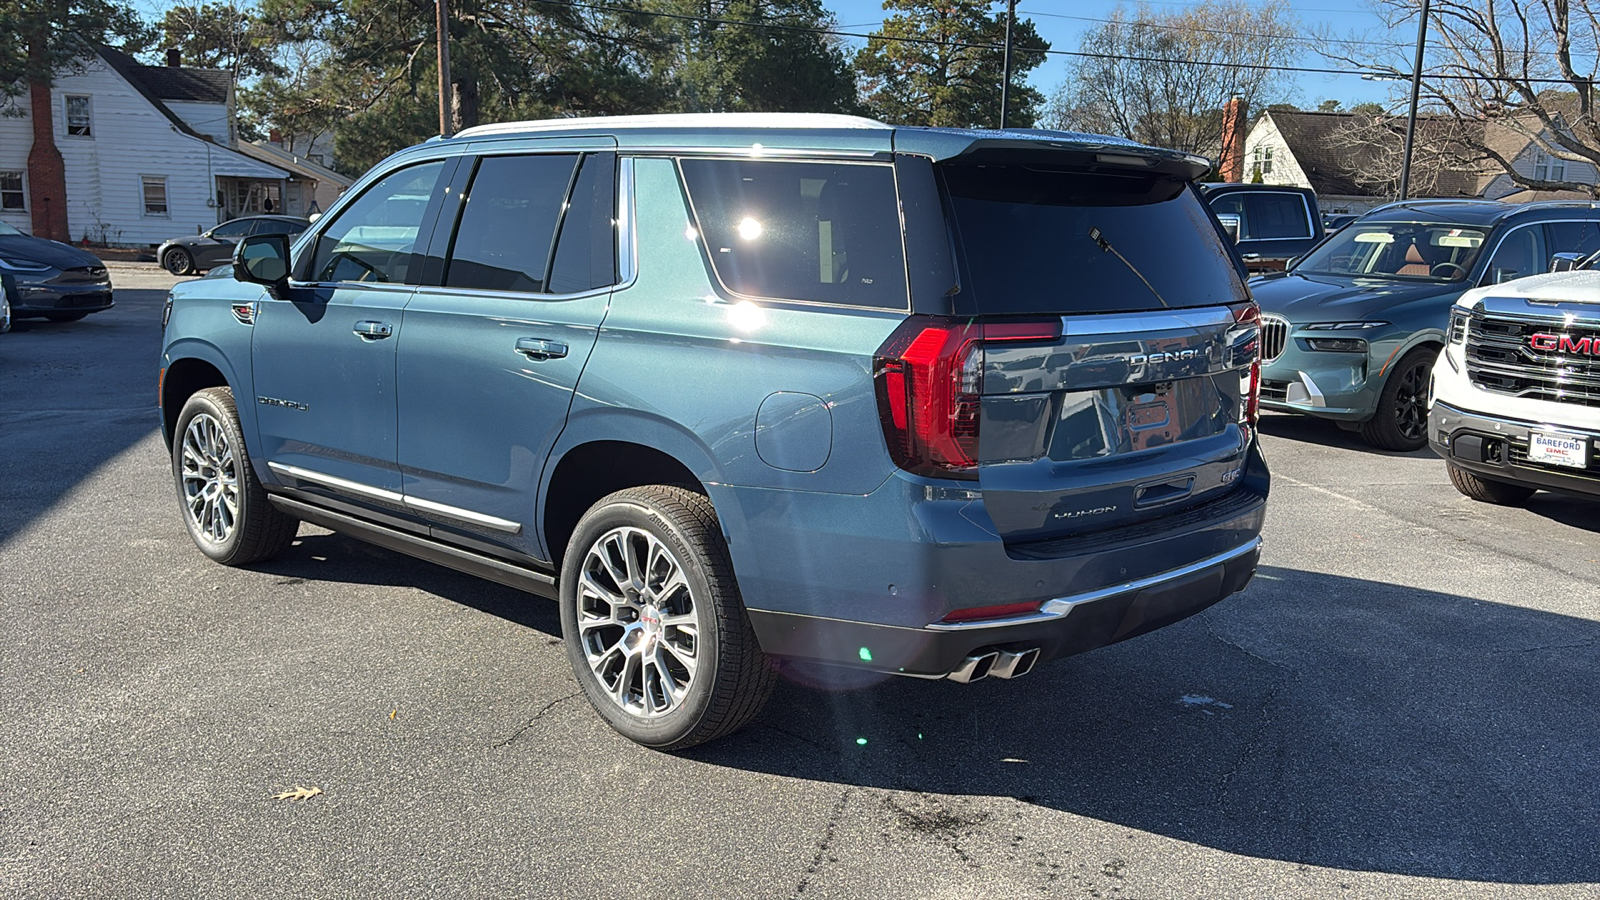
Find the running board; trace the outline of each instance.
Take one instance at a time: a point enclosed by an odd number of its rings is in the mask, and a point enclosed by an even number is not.
[[[451,546],[420,536],[276,494],[269,494],[268,499],[278,509],[301,520],[401,553],[551,599],[557,599],[557,582],[553,575],[517,565],[482,554]]]

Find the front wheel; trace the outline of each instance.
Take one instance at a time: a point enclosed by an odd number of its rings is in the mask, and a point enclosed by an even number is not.
[[[272,506],[248,459],[231,390],[223,386],[201,390],[187,399],[178,418],[172,449],[172,471],[186,526],[199,549],[214,561],[231,566],[245,565],[270,559],[285,550],[296,536],[299,521]]]
[[[771,691],[774,676],[746,617],[714,509],[706,496],[678,487],[654,485],[619,491],[600,500],[580,519],[566,551],[560,585],[560,611],[567,656],[591,704],[616,731],[642,745],[670,752],[726,736],[749,722],[761,709]]]
[[[1448,472],[1451,482],[1461,494],[1473,500],[1500,505],[1519,505],[1524,502],[1536,492],[1533,488],[1482,478],[1447,461]]]
[[[1427,445],[1427,406],[1429,377],[1438,351],[1430,347],[1418,347],[1405,354],[1392,369],[1382,390],[1374,417],[1362,426],[1361,435],[1366,442],[1381,449],[1397,451],[1415,451]]]

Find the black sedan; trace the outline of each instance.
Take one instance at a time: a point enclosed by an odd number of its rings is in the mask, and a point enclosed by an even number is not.
[[[71,321],[113,306],[112,287],[107,269],[97,257],[70,245],[27,235],[0,221],[0,272],[9,276],[14,283],[14,291],[11,301],[11,319],[44,318],[54,321]]]
[[[201,234],[171,239],[162,244],[157,252],[157,259],[166,270],[175,275],[185,275],[226,264],[231,260],[234,248],[243,237],[267,234],[286,234],[292,237],[304,231],[310,224],[306,218],[273,215],[244,217],[225,222]]]

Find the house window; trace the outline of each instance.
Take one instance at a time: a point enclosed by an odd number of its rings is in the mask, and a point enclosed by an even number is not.
[[[169,217],[167,194],[167,182],[165,177],[155,176],[142,176],[142,188],[144,216],[149,217]]]
[[[23,173],[18,171],[0,171],[0,211],[21,211],[26,209],[25,195],[23,183]]]
[[[1252,166],[1253,172],[1264,175],[1271,174],[1273,170],[1273,159],[1274,151],[1273,147],[1257,145],[1252,152],[1253,161]]]
[[[67,131],[68,136],[93,137],[91,106],[91,97],[82,95],[66,95],[65,100]]]
[[[1565,180],[1565,160],[1549,156],[1541,150],[1536,150],[1534,165],[1534,180],[1545,180],[1560,181]]]

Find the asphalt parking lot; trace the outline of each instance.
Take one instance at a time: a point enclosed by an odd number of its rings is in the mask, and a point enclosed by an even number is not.
[[[193,548],[180,520],[154,410],[161,301],[168,279],[152,266],[116,267],[117,307],[75,323],[22,322],[0,345],[0,897],[128,897],[1116,897],[1600,897],[1600,505],[1541,493],[1523,509],[1488,507],[1459,497],[1432,454],[1378,454],[1330,425],[1273,415],[1262,426],[1274,480],[1263,569],[1247,591],[1198,616],[1143,638],[1044,667],[1020,681],[961,684],[892,679],[849,691],[784,682],[754,726],[722,742],[672,757],[631,745],[593,715],[567,671],[554,604],[307,526],[286,556],[251,570],[217,567]],[[303,801],[272,799],[299,786],[321,792]]]

